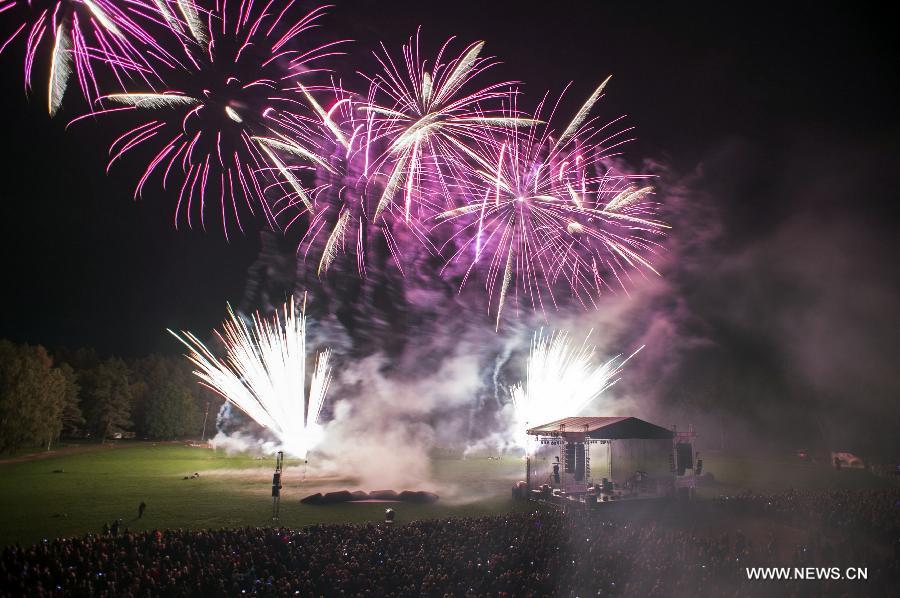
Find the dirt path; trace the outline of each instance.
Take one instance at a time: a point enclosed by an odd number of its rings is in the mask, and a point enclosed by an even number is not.
[[[41,460],[56,457],[97,451],[116,448],[121,445],[111,443],[109,444],[92,444],[68,446],[48,451],[44,451],[0,459],[0,465]]]
[[[0,459],[0,465],[41,460],[55,457],[106,450],[125,447],[136,446],[144,444],[152,444],[156,445],[165,444],[182,444],[186,441],[176,441],[165,441],[152,443],[139,441],[128,441],[125,443],[115,442],[95,444],[96,443],[69,446],[17,456]]]

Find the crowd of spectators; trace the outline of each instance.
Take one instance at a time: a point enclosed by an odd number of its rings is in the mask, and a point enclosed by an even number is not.
[[[796,490],[775,494],[747,493],[720,499],[722,505],[737,511],[771,517],[798,526],[813,526],[818,528],[865,532],[894,544],[900,542],[900,492],[896,488],[864,491],[840,490],[820,491]]]
[[[739,531],[740,526],[705,526],[700,522],[673,523],[648,517],[640,521],[606,520],[601,513],[569,513],[553,508],[501,516],[424,520],[398,525],[317,525],[302,529],[252,528],[199,531],[175,530],[99,535],[45,541],[31,547],[7,547],[0,558],[0,595],[55,596],[207,596],[236,595],[501,597],[617,595],[637,596],[841,595],[863,589],[843,582],[800,582],[748,581],[745,566],[864,566],[869,570],[863,595],[890,595],[898,586],[897,556],[889,543],[856,541],[874,526],[897,521],[898,491],[841,493],[839,507],[824,493],[791,493],[761,498],[754,495],[731,499],[728,509],[746,510],[750,516],[803,512],[808,521],[836,522],[837,538],[823,534],[795,547],[792,563],[782,562],[775,537],[761,538]]]

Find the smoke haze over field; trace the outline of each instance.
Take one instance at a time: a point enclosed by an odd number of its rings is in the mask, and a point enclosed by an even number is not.
[[[736,139],[704,161],[692,176],[665,183],[673,228],[672,251],[662,269],[664,279],[646,287],[630,308],[633,327],[624,338],[638,338],[649,347],[624,378],[622,386],[631,395],[647,399],[663,420],[724,422],[732,442],[760,445],[775,442],[787,449],[803,445],[849,446],[860,451],[888,454],[897,448],[892,431],[898,425],[900,382],[891,364],[900,349],[898,312],[895,220],[879,221],[876,211],[893,173],[873,180],[867,177],[873,164],[886,162],[882,156],[862,156],[847,147],[856,160],[833,156],[802,137],[791,144],[802,159],[779,162]]]
[[[891,400],[900,390],[890,362],[897,351],[896,273],[890,248],[897,243],[872,233],[884,225],[847,205],[845,198],[868,183],[847,164],[835,164],[835,175],[817,184],[803,173],[803,165],[788,166],[801,180],[770,169],[771,157],[754,152],[746,143],[734,139],[684,175],[660,163],[647,163],[644,170],[657,174],[658,197],[673,229],[655,263],[663,276],[633,277],[627,291],[605,297],[599,310],[585,310],[574,304],[542,315],[524,312],[494,332],[476,293],[458,293],[423,266],[405,277],[389,270],[357,284],[358,295],[341,294],[341,276],[313,282],[322,318],[317,342],[337,349],[339,366],[326,410],[332,415],[322,450],[329,460],[351,470],[365,456],[388,464],[398,452],[410,457],[395,462],[398,482],[427,475],[427,454],[435,447],[462,447],[501,450],[511,442],[508,387],[522,379],[531,334],[539,327],[569,330],[578,340],[591,328],[598,361],[647,345],[626,367],[618,383],[584,412],[601,415],[639,415],[665,425],[696,425],[703,436],[700,446],[738,450],[790,450],[802,446],[850,449],[865,453],[888,454],[895,448],[890,430],[899,421]],[[296,273],[283,267],[283,253],[263,254],[252,271],[278,272],[278,262],[286,279],[269,278],[269,286],[298,284],[305,267],[300,261]],[[750,207],[739,201],[748,186],[755,188]],[[254,280],[256,300],[272,294]],[[759,211],[778,216],[754,225]],[[817,162],[816,150],[809,148],[809,160]]]

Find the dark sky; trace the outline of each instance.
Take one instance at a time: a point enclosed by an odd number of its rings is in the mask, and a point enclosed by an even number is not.
[[[420,25],[431,46],[455,33],[464,41],[486,39],[488,52],[504,60],[496,76],[523,81],[532,98],[574,80],[573,101],[581,101],[607,73],[615,75],[600,109],[610,118],[624,113],[638,128],[639,140],[628,149],[628,157],[662,159],[684,173],[710,161],[724,175],[733,168],[742,172],[722,195],[722,214],[734,243],[762,236],[799,212],[818,209],[809,188],[826,188],[849,168],[856,182],[822,204],[828,221],[850,220],[877,244],[896,282],[897,228],[896,190],[898,119],[895,20],[881,9],[845,4],[839,9],[820,2],[769,3],[637,2],[409,2],[337,0],[323,34],[360,40],[351,48],[355,56],[366,55],[378,38],[395,49]],[[4,182],[0,205],[0,232],[6,285],[0,296],[0,337],[49,345],[92,346],[103,352],[138,355],[157,350],[178,350],[163,331],[168,326],[207,331],[222,319],[225,301],[240,301],[247,271],[259,247],[253,232],[226,243],[218,233],[172,229],[173,198],[148,192],[142,202],[131,201],[137,171],[126,164],[104,174],[108,134],[88,123],[63,132],[66,113],[52,122],[43,111],[43,93],[30,101],[22,91],[21,50],[16,47],[0,57],[6,156],[0,164]],[[714,160],[724,149],[738,146],[738,163]],[[347,71],[344,82],[360,81]]]

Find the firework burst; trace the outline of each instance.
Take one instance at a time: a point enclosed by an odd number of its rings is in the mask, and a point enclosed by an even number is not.
[[[617,377],[630,359],[644,347],[624,358],[618,355],[598,365],[594,363],[595,348],[588,344],[589,332],[580,346],[572,343],[567,332],[561,331],[546,335],[539,331],[533,335],[530,353],[527,363],[526,380],[510,388],[514,413],[514,440],[522,447],[528,449],[527,429],[567,416],[579,413],[593,401],[618,381]]]
[[[176,8],[161,0],[154,4],[169,30],[182,41],[186,67],[160,72],[166,89],[106,95],[104,100],[121,105],[99,113],[131,111],[153,115],[117,138],[110,148],[110,165],[140,147],[153,147],[149,162],[136,186],[136,198],[153,174],[160,176],[163,187],[177,186],[176,227],[182,214],[192,227],[197,215],[204,230],[208,204],[216,206],[226,237],[230,220],[242,230],[241,213],[262,211],[269,225],[277,229],[280,213],[297,202],[310,206],[310,200],[297,173],[302,167],[325,163],[318,145],[323,124],[307,103],[301,100],[306,89],[302,81],[315,73],[318,62],[332,53],[334,42],[303,49],[303,35],[315,26],[324,9],[318,8],[296,19],[292,0],[270,0],[265,3],[219,1],[213,10],[205,10],[189,2],[178,0]],[[276,172],[281,174],[279,200],[269,202],[267,196]]]
[[[378,141],[373,139],[373,113],[358,110],[358,97],[336,84],[331,85],[326,103],[327,111],[313,98],[308,101],[321,112],[320,119],[329,130],[329,144],[323,154],[328,155],[327,164],[316,165],[311,202],[303,205],[293,202],[298,208],[285,228],[289,229],[300,221],[305,225],[297,252],[315,263],[317,275],[323,276],[341,256],[355,257],[356,267],[361,278],[366,276],[368,256],[375,245],[386,248],[398,270],[403,273],[403,254],[410,234],[431,250],[428,232],[417,219],[405,222],[396,205],[388,204],[377,219],[378,201],[383,191],[384,178],[370,165],[369,158]]]
[[[653,240],[667,226],[654,218],[655,205],[646,200],[652,189],[639,183],[646,177],[618,173],[610,164],[629,129],[615,129],[616,121],[600,127],[588,116],[607,83],[603,82],[559,135],[548,126],[508,129],[480,146],[469,162],[472,166],[462,185],[470,190],[457,196],[467,200],[464,205],[437,214],[437,221],[452,224],[454,232],[441,250],[450,254],[446,270],[455,263],[463,266],[461,285],[465,285],[474,271],[483,269],[490,309],[496,309],[496,327],[511,296],[516,306],[524,301],[539,310],[557,306],[557,287],[563,283],[582,305],[594,305],[598,296],[615,285],[625,288],[622,276],[634,268],[656,272],[645,256],[658,246]],[[535,114],[539,118],[544,106],[543,101]]]
[[[439,51],[430,70],[427,62],[421,58],[418,36],[404,46],[402,66],[398,67],[386,49],[377,58],[382,68],[381,74],[370,79],[371,85],[367,102],[359,108],[370,116],[371,132],[370,140],[385,140],[386,149],[372,158],[374,169],[383,170],[387,180],[375,211],[376,218],[389,206],[398,192],[402,189],[403,218],[407,221],[422,214],[414,214],[414,204],[423,188],[434,187],[446,197],[450,193],[445,177],[456,173],[472,152],[469,146],[474,142],[488,142],[493,131],[533,124],[532,120],[500,109],[511,96],[511,82],[497,83],[469,90],[471,81],[492,65],[491,59],[480,56],[485,42],[472,43],[458,57],[444,60],[452,37]]]
[[[84,97],[91,103],[100,95],[96,65],[104,66],[121,87],[133,77],[146,81],[153,76],[153,69],[146,58],[147,51],[152,52],[158,60],[171,64],[174,59],[145,27],[152,24],[150,3],[139,0],[120,2],[109,0],[0,0],[0,13],[6,13],[14,25],[12,33],[2,41],[0,52],[19,38],[25,41],[25,90],[31,90],[35,64],[42,53],[49,53],[49,78],[47,90],[47,108],[52,117],[60,108],[70,80],[74,75]]]
[[[310,43],[308,31],[318,26],[323,7],[304,14],[293,0],[0,0],[0,13],[17,16],[17,25],[0,50],[19,38],[25,40],[26,85],[30,85],[34,62],[46,53],[51,57],[47,102],[49,113],[58,112],[71,79],[76,78],[93,109],[75,121],[110,114],[132,119],[111,145],[108,169],[128,155],[147,160],[134,189],[137,199],[152,178],[177,197],[174,222],[205,228],[211,211],[227,236],[247,213],[264,218],[269,228],[303,227],[298,252],[314,261],[320,277],[343,255],[355,255],[359,275],[366,276],[367,256],[375,246],[404,270],[404,253],[422,257],[426,248],[443,266],[442,275],[464,287],[472,278],[483,282],[497,330],[505,313],[524,307],[543,312],[573,298],[584,307],[597,307],[601,294],[621,288],[627,292],[629,277],[655,271],[650,261],[666,225],[658,220],[647,178],[616,169],[615,158],[629,130],[591,117],[607,83],[602,82],[563,129],[552,127],[555,105],[543,119],[546,96],[533,115],[518,111],[514,82],[482,83],[479,79],[496,62],[483,56],[484,42],[475,42],[456,54],[449,39],[431,60],[423,58],[417,33],[395,58],[384,46],[375,55],[380,67],[363,95],[345,91],[338,83],[323,84],[322,63],[340,42]],[[102,94],[94,65],[105,65],[107,93]],[[334,96],[321,105],[321,92]]]
[[[195,373],[203,385],[220,395],[273,434],[283,449],[295,457],[304,458],[322,436],[318,418],[325,399],[331,376],[329,363],[330,351],[326,350],[317,355],[308,390],[306,384],[307,353],[306,342],[306,319],[304,311],[297,313],[292,299],[283,309],[283,321],[277,314],[270,320],[263,319],[257,312],[249,325],[228,308],[229,318],[224,322],[222,332],[215,333],[226,349],[225,357],[220,359],[191,332],[171,333],[188,348],[187,356],[196,368]]]

